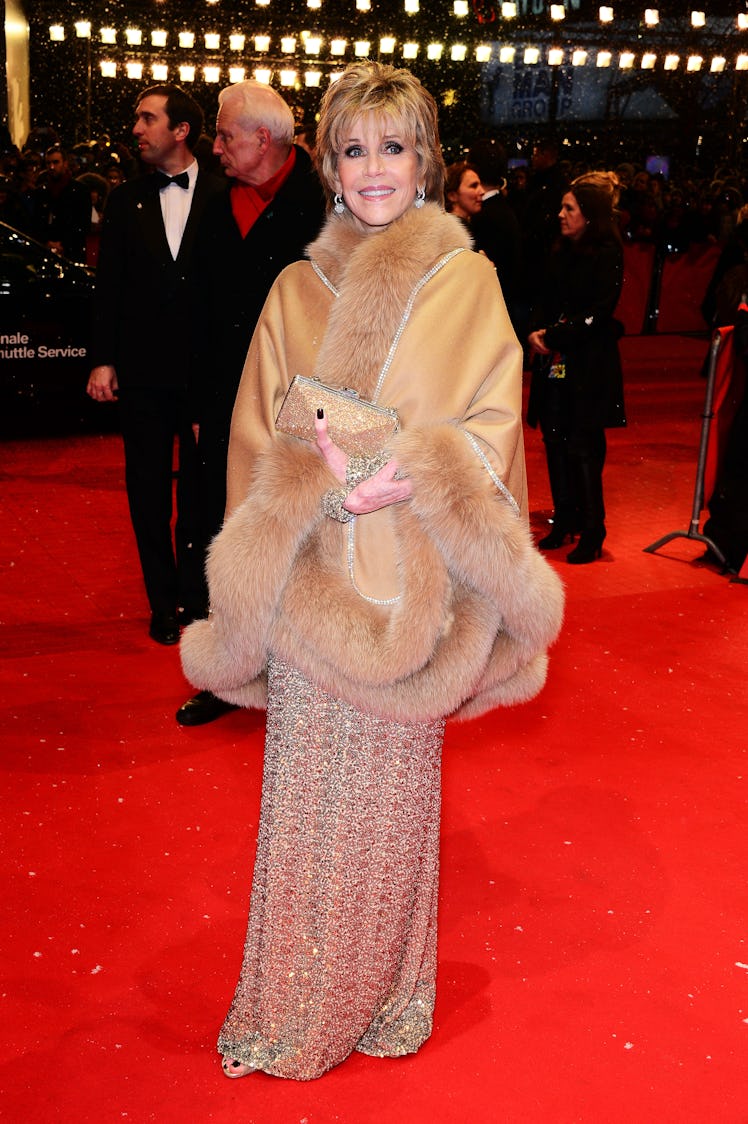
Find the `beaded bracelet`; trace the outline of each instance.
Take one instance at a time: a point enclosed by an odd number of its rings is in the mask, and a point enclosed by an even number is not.
[[[321,501],[321,509],[324,515],[337,521],[342,523],[346,523],[355,518],[354,514],[343,507],[343,505],[349,493],[344,489],[330,489],[323,494]]]
[[[349,457],[346,472],[346,483],[351,490],[359,484],[375,475],[389,460],[391,455],[387,450],[383,449],[372,456],[359,455]]]

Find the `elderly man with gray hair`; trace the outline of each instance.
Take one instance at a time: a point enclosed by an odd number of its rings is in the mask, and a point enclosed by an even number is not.
[[[199,425],[198,453],[200,477],[200,501],[204,551],[222,525],[226,497],[226,464],[231,417],[235,398],[252,334],[268,293],[276,277],[289,264],[304,257],[305,247],[316,237],[324,216],[324,197],[307,153],[293,143],[295,119],[284,99],[270,87],[254,81],[242,81],[220,91],[214,148],[227,178],[226,191],[215,198],[203,216],[193,261],[200,304],[198,312],[199,332],[195,354],[194,385]],[[181,707],[176,715],[179,725],[200,725],[218,717],[231,707],[207,692],[201,692]]]

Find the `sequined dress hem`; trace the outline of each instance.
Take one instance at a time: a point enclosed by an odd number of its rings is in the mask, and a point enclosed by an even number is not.
[[[405,724],[369,715],[319,689],[299,671],[275,657],[270,660],[266,743],[261,811],[246,944],[238,987],[218,1041],[218,1051],[266,1073],[304,1081],[317,1077],[355,1051],[375,1056],[396,1057],[415,1052],[431,1034],[435,995],[441,755],[444,721]]]

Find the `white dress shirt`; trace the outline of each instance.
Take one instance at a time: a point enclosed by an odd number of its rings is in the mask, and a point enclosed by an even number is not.
[[[177,258],[192,202],[198,171],[197,161],[193,160],[192,164],[186,169],[190,185],[185,189],[175,184],[166,185],[160,189],[160,205],[167,239],[173,258]]]

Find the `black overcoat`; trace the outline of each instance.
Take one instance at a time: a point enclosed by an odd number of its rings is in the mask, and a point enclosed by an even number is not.
[[[580,430],[626,426],[622,370],[618,343],[623,327],[613,316],[621,291],[623,272],[623,255],[620,243],[612,238],[594,246],[576,246],[567,240],[550,256],[545,278],[532,314],[533,328],[546,328],[545,343],[566,365],[567,395],[571,426]],[[528,408],[528,424],[534,427],[542,419],[551,386],[547,376],[549,362],[535,362]]]
[[[296,158],[291,173],[246,235],[242,237],[232,212],[229,181],[221,193],[210,201],[200,226],[194,257],[195,289],[198,302],[199,344],[194,353],[193,374],[200,422],[225,427],[227,437],[231,413],[253,331],[273,282],[286,266],[302,258],[306,247],[316,236],[322,224],[325,208],[322,190],[307,153],[296,145]]]

